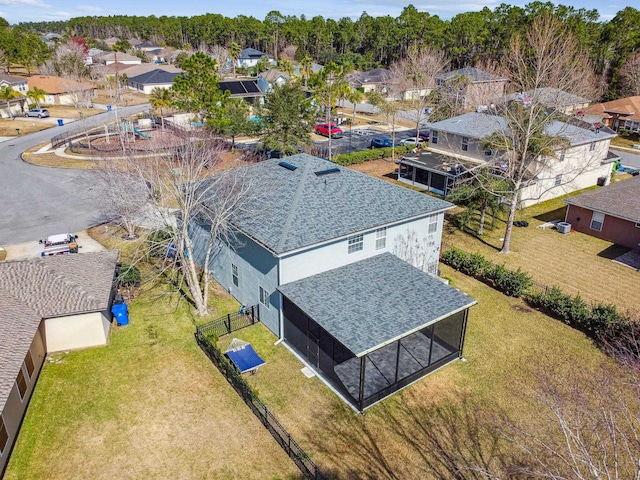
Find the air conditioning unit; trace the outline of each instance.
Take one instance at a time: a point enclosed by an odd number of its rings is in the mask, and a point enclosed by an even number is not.
[[[571,229],[571,224],[566,222],[558,222],[556,226],[558,232],[563,233],[561,234],[566,234],[570,233]]]

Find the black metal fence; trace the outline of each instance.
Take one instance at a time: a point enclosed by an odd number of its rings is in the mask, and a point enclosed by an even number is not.
[[[254,309],[247,309],[248,313],[236,313],[201,326],[197,328],[195,335],[196,342],[259,419],[278,443],[294,462],[307,480],[327,480],[325,476],[299,445],[252,390],[235,367],[230,363],[224,355],[210,340],[211,334],[222,331],[226,334],[238,329],[248,326],[246,317],[252,317],[253,323],[260,320],[251,313]]]
[[[246,308],[242,311],[236,312],[197,327],[197,332],[201,334],[205,337],[208,337],[213,334],[219,337],[229,334],[232,332],[252,325],[259,321],[259,305]]]

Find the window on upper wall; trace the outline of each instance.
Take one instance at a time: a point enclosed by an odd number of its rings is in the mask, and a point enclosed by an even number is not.
[[[463,151],[467,151],[468,149],[469,142],[469,138],[467,137],[462,137],[462,140],[461,147]]]
[[[24,400],[27,388],[27,382],[24,374],[22,369],[20,369],[18,375],[16,379],[16,383],[18,388],[21,400]]]
[[[592,219],[591,218],[590,228],[597,231],[601,231],[603,226],[604,218],[604,214],[600,212],[593,212]]]
[[[3,417],[0,415],[0,454],[4,454],[8,441],[8,432],[6,427],[4,423]]]
[[[31,353],[32,352],[28,351],[24,361],[27,371],[29,378],[32,379],[35,368]]]
[[[386,227],[383,227],[376,230],[376,250],[384,249],[386,246],[386,235],[387,235],[386,231],[387,231]]]
[[[561,161],[561,162],[565,160],[565,151],[561,151],[559,155],[559,161]]]
[[[234,284],[237,288],[239,285],[239,281],[238,268],[236,265],[232,264],[231,266],[232,270],[232,278],[233,286]]]
[[[560,174],[555,177],[554,186],[557,186],[555,187],[562,185],[562,178],[563,178],[562,174]]]
[[[262,287],[260,285],[259,289],[260,299],[260,303],[262,304],[268,309],[270,305],[269,296],[268,292]]]
[[[432,215],[428,217],[428,232],[429,234],[436,233],[438,228],[438,216],[436,215]]]
[[[594,151],[596,148],[596,144],[597,143],[594,142],[590,143],[589,147],[589,151]]]
[[[438,142],[438,131],[434,130],[432,130],[430,134],[430,142],[433,144],[437,144]]]
[[[361,233],[360,235],[356,235],[349,238],[348,241],[348,254],[351,254],[363,250],[363,241],[364,237]]]

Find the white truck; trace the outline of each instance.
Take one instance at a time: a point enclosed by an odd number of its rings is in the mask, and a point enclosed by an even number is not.
[[[78,253],[79,247],[77,241],[78,236],[68,233],[52,235],[38,242],[43,245],[43,251],[41,252],[41,256],[57,255],[72,253]]]

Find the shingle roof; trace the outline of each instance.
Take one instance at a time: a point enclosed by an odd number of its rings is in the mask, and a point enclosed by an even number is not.
[[[604,117],[609,117],[609,114],[621,114],[625,119],[636,120],[640,120],[640,96],[633,96],[593,105],[586,109],[585,113],[590,114],[600,114]]]
[[[63,94],[71,90],[75,90],[79,89],[86,90],[90,90],[95,88],[93,85],[87,82],[78,82],[74,80],[55,76],[32,76],[28,78],[28,88],[32,89],[36,87],[40,88],[49,94],[55,95],[56,94]]]
[[[250,185],[251,194],[247,197],[240,211],[234,213],[232,221],[237,228],[274,252],[278,254],[389,224],[442,211],[454,207],[450,203],[367,175],[306,154],[301,154],[285,158],[286,163],[298,167],[292,171],[279,165],[280,160],[272,159],[242,168],[241,173]],[[337,167],[338,172],[319,176],[314,173]]]
[[[445,81],[456,76],[461,76],[466,75],[472,83],[507,81],[507,78],[491,74],[482,70],[472,67],[466,67],[437,75],[436,78]]]
[[[430,129],[478,139],[486,137],[498,130],[502,130],[506,129],[507,125],[505,118],[501,116],[484,113],[471,112],[427,125]],[[615,137],[615,133],[610,132],[605,128],[600,129],[598,133],[593,129],[589,129],[563,122],[555,120],[546,125],[545,132],[550,135],[557,135],[570,140],[572,146],[583,144]]]
[[[120,61],[118,62],[136,60],[142,62],[142,61],[139,57],[132,55],[120,52],[109,52],[98,56],[98,60],[103,62],[110,61]]]
[[[143,84],[172,84],[175,78],[181,74],[177,72],[168,72],[161,69],[155,69],[151,71],[132,77],[128,77],[128,81]]]
[[[347,348],[358,357],[454,313],[473,306],[476,301],[433,276],[427,274],[389,253],[385,253],[278,287],[279,291],[293,302]]]
[[[582,194],[570,197],[563,200],[569,205],[573,205],[624,219],[633,222],[640,222],[640,177],[635,177],[627,180],[620,181],[598,189],[589,191]]]
[[[240,60],[245,59],[258,59],[264,56],[271,58],[271,56],[258,50],[254,48],[246,48],[242,50],[241,51],[240,56]]]
[[[545,88],[538,88],[537,90],[524,92],[524,96],[533,96],[535,93],[536,101],[547,107],[560,107],[587,104],[591,101],[584,97],[572,94],[556,88],[543,87]],[[503,100],[513,100],[522,94],[516,93],[503,97]]]
[[[18,77],[9,75],[4,73],[0,73],[0,82],[5,82],[8,84],[13,85],[18,84],[27,83],[27,79],[23,77]]]
[[[51,317],[103,310],[108,307],[116,264],[120,253],[116,250],[102,252],[45,257],[21,261],[0,262],[0,411],[2,411],[15,379],[42,319]]]

